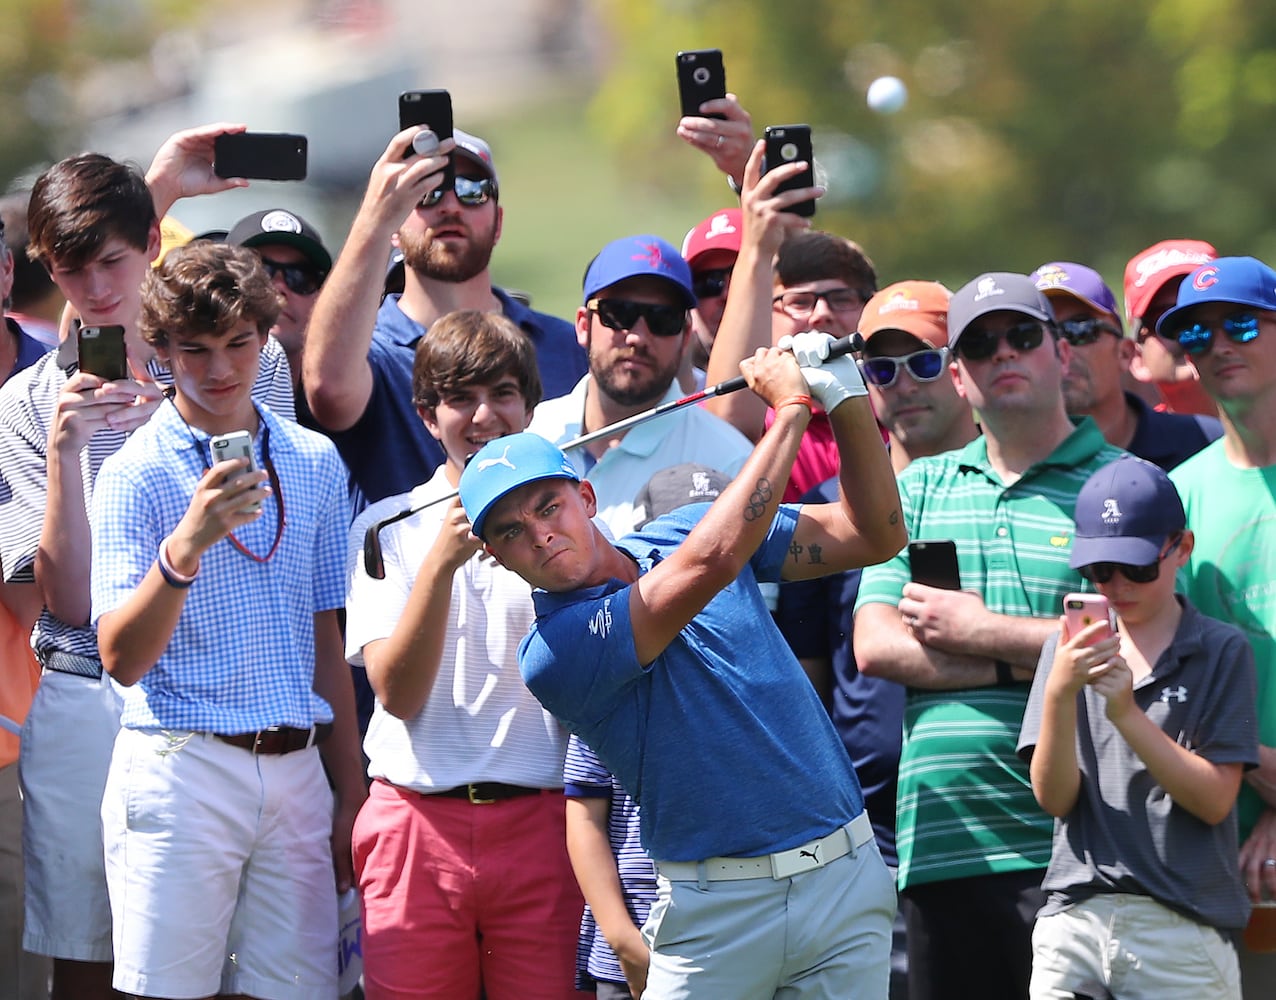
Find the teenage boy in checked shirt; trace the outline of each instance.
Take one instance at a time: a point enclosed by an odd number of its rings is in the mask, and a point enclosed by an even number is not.
[[[175,395],[102,466],[93,508],[92,601],[104,669],[127,690],[102,808],[115,959],[114,988],[146,997],[202,997],[222,993],[255,997],[334,996],[336,992],[337,890],[351,883],[350,832],[364,795],[349,673],[342,656],[336,611],[343,603],[343,525],[348,521],[344,470],[331,442],[254,405],[251,394],[262,346],[279,309],[279,298],[252,250],[199,242],[172,252],[144,281],[140,330],[174,374]],[[252,433],[256,470],[242,458],[213,463],[210,440],[240,429]]]

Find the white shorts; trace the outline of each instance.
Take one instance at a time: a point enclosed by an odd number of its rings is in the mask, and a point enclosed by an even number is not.
[[[280,755],[257,755],[202,733],[170,733],[124,729],[117,740],[102,805],[107,877],[114,919],[115,989],[131,994],[177,998],[241,993],[264,999],[304,997],[328,1000],[337,996],[337,901],[330,844],[333,798],[316,748]]]
[[[122,701],[108,676],[92,678],[45,669],[23,729],[19,764],[24,816],[22,841],[26,884],[24,948],[33,953],[81,961],[108,962],[112,959],[110,909],[105,880],[100,806],[111,753],[119,724]]]

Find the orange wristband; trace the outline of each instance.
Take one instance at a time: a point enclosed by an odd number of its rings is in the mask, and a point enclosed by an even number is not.
[[[777,414],[782,408],[791,404],[797,404],[805,406],[810,411],[813,406],[813,401],[811,396],[806,394],[800,394],[784,398],[777,403],[773,408]]]

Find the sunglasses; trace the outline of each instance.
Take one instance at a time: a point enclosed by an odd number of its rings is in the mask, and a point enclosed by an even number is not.
[[[460,204],[469,207],[477,207],[485,204],[491,199],[496,197],[496,187],[491,178],[471,178],[458,175],[454,178],[452,190]],[[444,189],[441,185],[427,194],[420,200],[420,207],[428,208],[438,204],[443,199]]]
[[[848,312],[862,306],[868,299],[857,290],[845,288],[838,288],[825,291],[787,291],[773,298],[773,308],[777,306],[793,318],[800,319],[810,316],[816,308],[820,300],[824,300],[831,311],[837,313]]]
[[[1206,324],[1198,322],[1177,331],[1176,336],[1177,342],[1188,355],[1198,357],[1207,353],[1213,347],[1215,326],[1235,343],[1248,343],[1254,341],[1260,334],[1260,319],[1256,314],[1250,313],[1238,312],[1224,318],[1216,324]]]
[[[1079,568],[1080,575],[1089,582],[1097,584],[1107,584],[1118,570],[1132,583],[1143,584],[1153,582],[1158,578],[1161,564],[1169,555],[1175,551],[1181,542],[1183,536],[1177,535],[1162,551],[1155,562],[1145,565],[1134,565],[1112,562],[1098,562]]]
[[[305,296],[313,295],[320,289],[327,274],[307,265],[291,263],[283,263],[262,257],[261,261],[264,269],[270,278],[281,277],[286,287],[295,294]]]
[[[889,388],[896,383],[901,369],[906,368],[913,380],[919,383],[928,383],[937,380],[945,370],[948,352],[946,348],[921,350],[902,357],[879,357],[862,359],[860,366],[866,381],[881,388]]]
[[[1042,344],[1045,333],[1043,325],[1035,320],[1015,324],[1000,334],[981,328],[968,329],[962,334],[954,347],[955,352],[959,357],[972,361],[981,361],[992,357],[1003,337],[1008,345],[1016,352],[1023,353],[1034,350]]]
[[[698,299],[704,299],[718,297],[724,294],[733,271],[732,267],[719,268],[706,270],[693,276],[692,289]]]
[[[1096,343],[1105,334],[1111,334],[1120,338],[1122,335],[1120,330],[1110,322],[1096,318],[1083,318],[1059,322],[1058,327],[1061,336],[1073,346],[1086,346]]]
[[[624,331],[632,330],[640,319],[645,319],[647,328],[654,336],[671,337],[682,333],[686,322],[686,310],[679,306],[646,303],[614,298],[593,298],[586,303],[586,309],[596,314],[603,325],[611,330]]]

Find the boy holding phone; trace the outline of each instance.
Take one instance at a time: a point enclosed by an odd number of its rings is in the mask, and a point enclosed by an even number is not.
[[[170,997],[221,994],[334,996],[336,992],[337,890],[351,882],[350,831],[364,796],[350,676],[342,656],[336,610],[343,604],[342,530],[348,516],[342,465],[331,442],[253,403],[260,353],[281,304],[259,260],[249,249],[201,241],[172,251],[143,281],[139,331],[173,373],[175,394],[101,467],[93,510],[92,603],[103,667],[124,690],[122,715],[102,802],[102,823],[113,926],[116,989],[134,996]],[[214,463],[209,439],[243,430],[253,434],[257,472],[242,458]]]
[[[1158,466],[1127,455],[1096,471],[1078,494],[1070,565],[1092,583],[1116,612],[1117,633],[1102,619],[1075,633],[1064,616],[1060,634],[1045,642],[1019,739],[1019,754],[1029,762],[1034,794],[1043,808],[1057,818],[1050,864],[1042,886],[1049,896],[1034,929],[1031,996],[1103,995],[1240,998],[1239,968],[1232,938],[1246,923],[1250,905],[1239,874],[1235,804],[1243,770],[1258,764],[1254,659],[1241,630],[1203,615],[1175,591],[1175,571],[1187,561],[1194,543],[1177,490]]]

